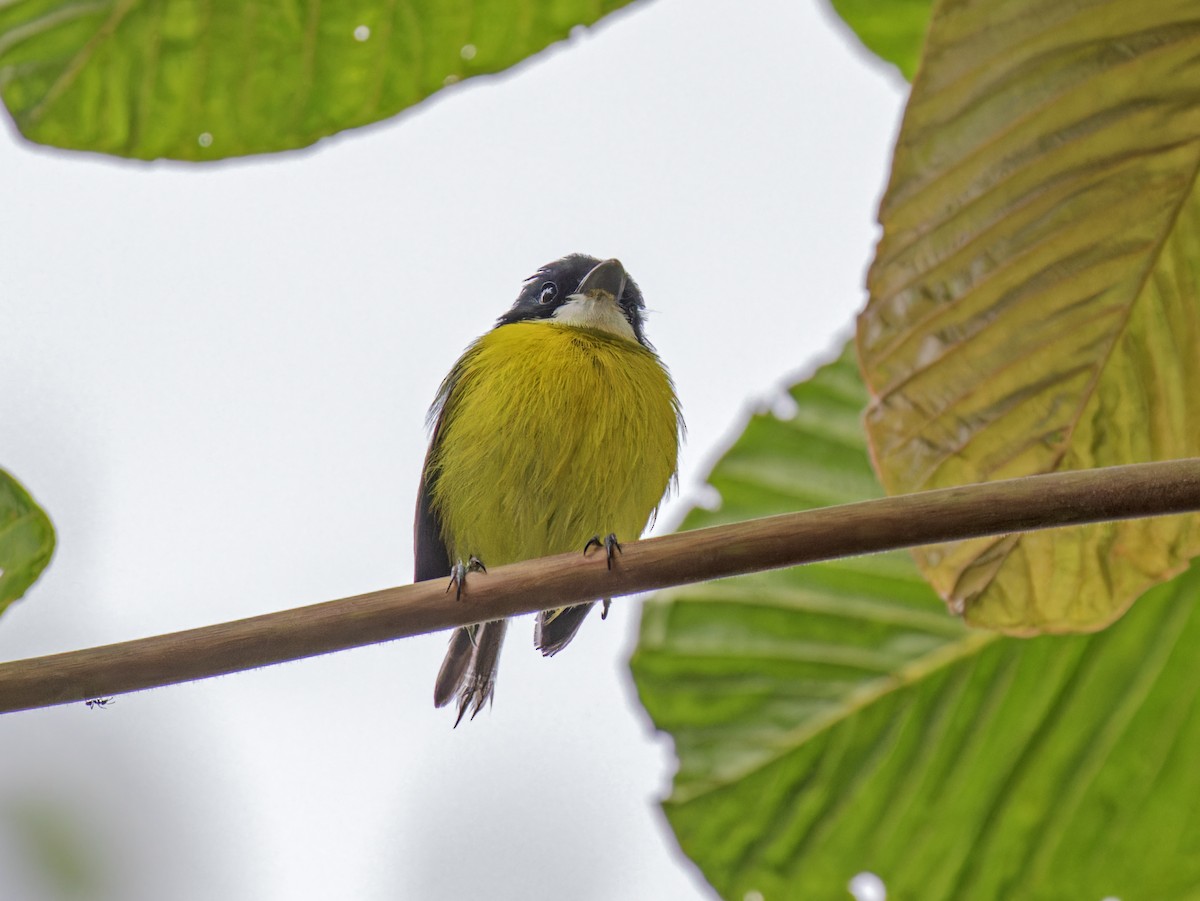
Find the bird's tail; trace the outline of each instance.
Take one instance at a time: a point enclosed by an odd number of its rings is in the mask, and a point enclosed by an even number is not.
[[[535,631],[535,646],[545,656],[552,656],[566,646],[574,637],[593,606],[594,601],[582,604],[541,612],[537,616]]]
[[[435,705],[441,708],[457,695],[459,708],[456,726],[470,707],[472,719],[485,704],[492,699],[500,650],[507,626],[507,620],[497,620],[456,629],[453,633],[447,653],[437,678],[434,695]]]

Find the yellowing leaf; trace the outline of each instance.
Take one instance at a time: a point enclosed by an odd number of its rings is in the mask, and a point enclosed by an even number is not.
[[[891,182],[880,213],[884,234],[869,276],[870,304],[859,320],[858,344],[872,400],[866,420],[873,456],[890,493],[1055,471],[1200,455],[1200,204],[1195,184],[1200,158],[1200,28],[1195,2],[1160,0],[1062,3],[1057,0],[1003,0],[990,3],[942,4],[936,9],[897,148]],[[961,543],[918,551],[918,562],[939,593],[971,623],[1018,633],[1096,629],[1112,621],[1150,586],[1181,571],[1200,551],[1200,517],[1180,516]]]

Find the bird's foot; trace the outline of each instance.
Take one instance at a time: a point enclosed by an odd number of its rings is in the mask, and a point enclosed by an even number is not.
[[[603,547],[606,552],[607,569],[611,570],[615,553],[623,553],[622,548],[614,533],[609,533],[602,541],[598,535],[592,537],[585,545],[583,552],[585,557],[592,547],[600,548]]]
[[[475,572],[487,572],[485,565],[478,557],[471,555],[466,563],[460,558],[452,568],[450,581],[446,589],[447,594],[452,587],[456,587],[456,600],[460,600],[468,573]]]

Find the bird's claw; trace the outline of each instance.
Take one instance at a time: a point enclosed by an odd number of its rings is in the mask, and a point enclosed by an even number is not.
[[[473,572],[487,572],[485,565],[478,557],[471,555],[465,564],[460,558],[452,568],[450,581],[446,589],[447,594],[452,587],[456,587],[456,600],[460,600],[466,581],[467,574]]]
[[[603,547],[606,552],[606,558],[607,568],[611,571],[615,553],[623,553],[622,548],[614,533],[609,533],[602,541],[598,535],[592,537],[585,545],[583,552],[585,556],[592,547],[600,548]]]

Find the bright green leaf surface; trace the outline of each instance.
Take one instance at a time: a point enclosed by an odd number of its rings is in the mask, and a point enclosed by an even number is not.
[[[55,536],[52,524],[46,514],[32,499],[22,486],[4,470],[0,470],[0,613],[26,592],[49,562],[55,546]]]
[[[886,61],[896,65],[907,80],[913,79],[921,53],[925,33],[929,20],[932,0],[830,0],[833,9],[853,30],[865,47]]]
[[[896,553],[826,563],[664,592],[646,605],[633,666],[642,700],[656,723],[674,737],[681,765],[666,812],[683,848],[726,899],[843,899],[851,876],[868,869],[885,879],[889,899],[932,901],[1200,898],[1200,766],[1200,670],[1194,663],[1200,640],[1200,570],[1155,589],[1122,621],[1099,635],[1018,639],[967,629],[947,614],[906,554]],[[685,527],[877,496],[858,419],[868,399],[849,355],[792,390],[799,411],[787,421],[759,415],[710,477],[725,501],[719,513],[693,512]]]
[[[873,400],[866,422],[883,483],[893,493],[1062,470],[1200,456],[1200,240],[1200,18],[1195,0],[997,1],[986,3],[941,3],[935,10],[920,71],[905,116],[881,216],[884,232],[868,280],[872,300],[859,321],[858,342]],[[1149,587],[1182,571],[1200,552],[1200,516],[1124,522],[924,549],[917,559],[938,592],[973,623],[1018,633],[1091,630],[1111,622]]]
[[[303,147],[338,131],[387,118],[462,78],[501,71],[565,37],[573,26],[592,23],[630,0],[555,0],[551,2],[488,0],[330,3],[263,0],[206,3],[195,0],[10,0],[0,3],[0,95],[24,136],[41,143],[133,157],[202,160]]]

